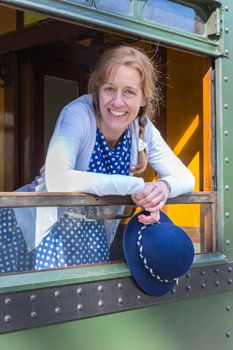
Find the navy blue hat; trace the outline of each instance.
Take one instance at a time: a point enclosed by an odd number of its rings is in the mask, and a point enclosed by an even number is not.
[[[144,225],[138,221],[138,214],[131,218],[125,228],[123,240],[123,248],[126,261],[131,272],[138,286],[146,293],[153,296],[160,296],[167,293],[174,288],[179,277],[180,277],[188,271],[192,264],[194,256],[194,249],[192,241],[186,233],[179,227],[172,223],[166,214],[160,212],[160,222],[152,225]]]

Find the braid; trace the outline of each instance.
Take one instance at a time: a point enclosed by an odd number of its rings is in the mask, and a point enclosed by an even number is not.
[[[132,169],[130,169],[133,174],[137,174],[141,173],[146,169],[148,157],[147,159],[147,150],[145,149],[143,150],[138,152],[138,162],[137,166]],[[138,119],[139,129],[139,138],[143,140],[141,141],[144,141],[144,134],[145,128],[147,121],[147,119],[142,106],[141,109],[142,113],[140,114]]]

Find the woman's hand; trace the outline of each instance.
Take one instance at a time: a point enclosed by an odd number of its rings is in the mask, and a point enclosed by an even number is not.
[[[144,189],[135,195],[131,196],[135,204],[149,212],[149,215],[144,214],[138,215],[138,221],[144,224],[152,224],[158,222],[160,218],[160,211],[165,204],[169,195],[169,189],[166,183],[162,181],[158,181],[156,182],[146,183]]]

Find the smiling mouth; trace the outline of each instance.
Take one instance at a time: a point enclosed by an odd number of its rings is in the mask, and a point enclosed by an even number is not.
[[[127,110],[126,112],[118,111],[116,111],[109,109],[109,113],[113,115],[113,116],[120,117],[125,116],[127,114]]]

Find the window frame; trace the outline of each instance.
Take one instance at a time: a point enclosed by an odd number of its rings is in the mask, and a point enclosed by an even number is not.
[[[34,288],[44,288],[49,286],[64,285],[74,283],[90,282],[92,281],[126,277],[131,275],[129,270],[124,262],[118,263],[113,263],[109,264],[105,264],[83,267],[71,267],[59,269],[53,269],[41,271],[35,271],[6,274],[0,275],[0,294],[11,291],[28,290]],[[88,206],[125,205],[136,207],[130,196],[105,196],[101,197],[79,193],[38,193],[32,192],[30,193],[0,192],[0,207],[12,208],[13,207],[31,207],[66,206],[84,205]],[[200,203],[210,203],[214,204],[216,200],[216,192],[194,192],[196,193],[186,194],[168,200],[167,204],[172,204],[183,203],[187,204]],[[205,264],[212,261],[217,262],[223,262],[226,260],[224,254],[220,252],[213,253],[199,254],[195,256],[194,267],[201,264]]]
[[[122,32],[126,35],[132,35],[150,41],[152,40],[162,42],[166,45],[173,46],[194,51],[208,54],[218,58],[222,53],[222,48],[219,44],[219,36],[212,35],[211,39],[208,36],[204,37],[200,35],[188,33],[181,30],[173,30],[172,28],[158,24],[150,23],[142,19],[143,4],[139,1],[133,0],[133,16],[126,16],[121,14],[99,10],[95,5],[95,1],[90,2],[89,0],[85,3],[76,2],[75,0],[40,0],[36,2],[29,0],[0,0],[0,3],[12,6],[16,8],[34,12],[35,11],[39,14],[52,16],[54,18],[61,19],[69,21],[82,23],[87,26],[93,25],[98,28],[115,30]],[[217,8],[220,9],[220,3],[212,0],[206,5],[203,0],[189,1],[189,3],[201,8],[206,11],[210,11]],[[217,21],[218,33],[221,31],[221,20],[222,14],[220,11]],[[206,23],[206,27],[210,24]]]

